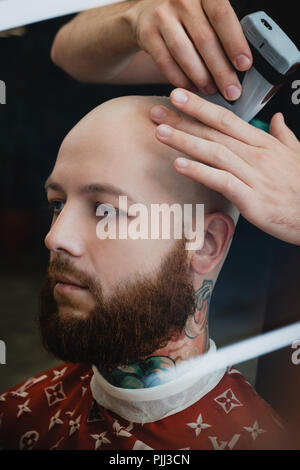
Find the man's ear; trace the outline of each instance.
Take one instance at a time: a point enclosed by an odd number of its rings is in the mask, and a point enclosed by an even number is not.
[[[212,272],[217,265],[222,262],[227,252],[228,247],[234,233],[235,227],[234,223],[231,217],[223,213],[213,213],[205,216],[204,227],[204,240],[202,248],[194,252],[191,258],[191,267],[197,274],[206,274]]]

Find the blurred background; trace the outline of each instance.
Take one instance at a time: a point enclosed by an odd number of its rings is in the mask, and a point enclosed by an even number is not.
[[[153,95],[168,95],[173,87],[164,85],[126,86],[111,86],[79,83],[68,76],[50,61],[51,44],[57,31],[71,17],[65,17],[28,26],[0,39],[1,68],[0,79],[5,81],[7,89],[7,104],[0,106],[1,139],[0,178],[1,263],[0,270],[0,339],[6,342],[6,365],[0,365],[0,394],[10,387],[59,363],[42,348],[36,321],[38,298],[48,260],[48,252],[43,244],[50,222],[43,185],[54,164],[59,147],[65,135],[83,116],[100,103],[117,96],[134,94]],[[274,282],[274,262],[279,254],[288,251],[292,248],[261,232],[241,218],[239,222],[231,250],[216,286],[211,306],[210,323],[210,335],[219,347],[259,333],[265,330],[285,323],[280,317],[275,325],[270,320],[266,328],[266,318],[274,318],[270,314],[270,299],[287,287]],[[291,85],[287,84],[259,117],[268,122],[275,111],[283,110],[286,103],[291,101]],[[257,377],[257,359],[240,365],[237,367],[255,387],[259,381]],[[292,274],[287,266],[288,284],[298,296],[299,276]],[[281,412],[283,397],[278,405],[264,384],[259,391],[269,402],[273,400]],[[296,115],[287,116],[287,122],[294,130],[299,127]],[[298,248],[289,255],[294,261],[300,258]],[[273,374],[266,365],[263,369],[263,377]],[[293,272],[298,273],[298,262]],[[274,388],[271,377],[268,383]]]

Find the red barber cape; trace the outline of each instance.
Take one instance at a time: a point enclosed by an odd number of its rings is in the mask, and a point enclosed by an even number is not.
[[[128,421],[98,404],[92,396],[90,383],[93,372],[92,368],[78,364],[65,363],[33,378],[11,389],[0,396],[0,449],[39,450],[43,449],[112,450],[129,450],[212,449],[260,449],[283,448],[287,435],[283,425],[274,411],[260,398],[252,387],[236,369],[229,368],[217,385],[197,402],[183,410],[157,421],[143,424]]]

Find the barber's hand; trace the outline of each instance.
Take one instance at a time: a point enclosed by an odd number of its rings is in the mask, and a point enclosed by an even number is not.
[[[211,94],[216,93],[215,83],[227,100],[234,100],[240,97],[241,91],[241,86],[233,67],[240,71],[248,70],[252,64],[252,55],[238,19],[228,0],[137,0],[127,12],[127,16],[137,43],[141,49],[149,53],[161,72],[174,86],[186,88],[192,90],[195,86],[204,93]]]
[[[180,158],[175,160],[174,165],[178,172],[220,193],[234,204],[248,221],[264,231],[286,242],[300,245],[300,143],[294,134],[285,124],[283,116],[279,113],[273,116],[270,126],[270,134],[254,127],[224,108],[211,103],[186,90],[174,90],[170,96],[172,104],[192,118],[177,113],[164,106],[154,106],[151,111],[152,120],[159,125],[156,132],[157,139],[193,159]]]

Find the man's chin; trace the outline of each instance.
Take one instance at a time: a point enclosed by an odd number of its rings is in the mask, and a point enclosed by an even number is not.
[[[90,292],[89,289],[77,289],[69,288],[69,286],[61,288],[60,286],[56,285],[53,289],[53,297],[56,303],[59,308],[65,306],[70,307],[70,310],[78,311],[78,313],[84,313],[91,309],[95,308],[95,301]]]
[[[87,318],[88,316],[88,311],[81,308],[72,307],[67,305],[58,305],[58,315],[62,318]]]

